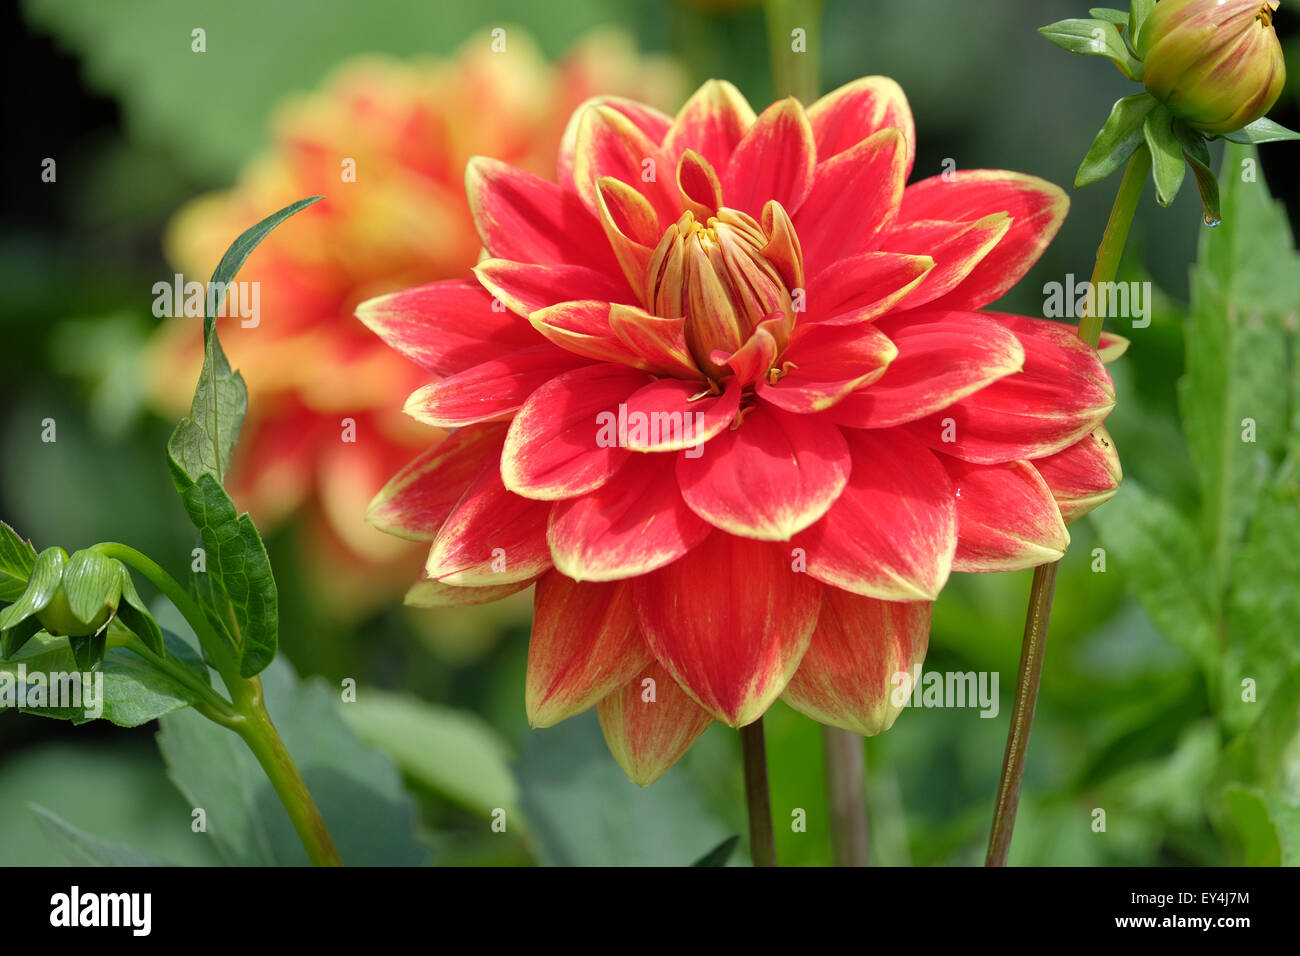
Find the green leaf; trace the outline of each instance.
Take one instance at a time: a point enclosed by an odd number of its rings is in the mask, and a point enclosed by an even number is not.
[[[29,802],[28,806],[41,830],[52,844],[64,855],[69,863],[76,866],[100,866],[105,867],[128,866],[168,866],[172,864],[152,859],[129,846],[103,841],[73,826],[40,805]]]
[[[1206,558],[1190,522],[1161,498],[1151,495],[1132,479],[1126,479],[1114,499],[1090,514],[1106,548],[1107,572],[1122,574],[1152,620],[1170,640],[1185,651],[1208,675],[1214,672],[1217,656],[1212,614],[1205,597],[1207,589]]]
[[[199,529],[206,558],[206,571],[192,573],[194,590],[213,624],[228,638],[239,655],[241,676],[250,677],[264,669],[275,656],[278,639],[278,596],[270,562],[257,529],[247,514],[238,514],[232,500],[211,474],[204,474],[180,496],[193,524]]]
[[[1203,219],[1206,225],[1211,227],[1218,226],[1222,220],[1220,197],[1217,179],[1210,166],[1211,160],[1204,136],[1177,119],[1173,125],[1175,133],[1183,147],[1184,157],[1191,168],[1195,177],[1203,208]]]
[[[346,865],[414,866],[426,862],[429,851],[415,840],[415,806],[403,789],[399,772],[385,756],[364,746],[341,716],[339,693],[319,679],[299,681],[281,658],[262,673],[263,694],[274,723],[321,812]],[[232,865],[305,865],[309,862],[288,816],[253,755],[240,738],[189,709],[162,717],[158,742],[172,779],[193,806],[207,810],[207,830],[225,861]]]
[[[94,681],[102,681],[102,698],[88,703],[84,697],[79,707],[43,707],[22,708],[23,712],[80,724],[101,718],[121,727],[135,727],[177,710],[189,707],[198,697],[192,690],[155,669],[125,647],[113,646],[105,654]],[[17,704],[17,687],[23,675],[39,672],[45,675],[83,673],[87,670],[78,663],[67,639],[42,632],[12,659],[0,662],[0,696],[11,693],[13,705]],[[165,636],[167,655],[185,666],[203,684],[210,685],[207,668],[190,645],[168,631]],[[92,697],[99,692],[91,688]]]
[[[115,609],[120,601],[122,583],[121,564],[93,550],[81,550],[72,554],[63,572],[62,580],[70,611],[77,620],[87,624],[107,608]]]
[[[1126,27],[1129,21],[1129,13],[1120,10],[1109,8],[1091,8],[1088,13],[1092,18],[1112,23],[1121,28]]]
[[[726,866],[740,840],[739,835],[733,835],[720,843],[693,863],[691,867],[722,867]]]
[[[1158,105],[1145,116],[1143,128],[1145,140],[1152,154],[1152,172],[1155,183],[1157,200],[1162,206],[1168,206],[1176,196],[1185,175],[1185,165],[1182,146],[1173,129],[1174,116],[1164,105]]]
[[[1138,42],[1142,26],[1155,6],[1156,0],[1131,0],[1128,27],[1129,25],[1129,38],[1135,50],[1138,46]]]
[[[1277,828],[1270,816],[1267,804],[1262,795],[1246,788],[1234,786],[1224,789],[1222,799],[1242,854],[1241,865],[1250,866],[1282,866],[1282,846]]]
[[[731,832],[707,812],[691,778],[680,768],[671,770],[652,785],[643,789],[630,781],[608,752],[594,714],[589,712],[546,729],[529,733],[518,772],[530,833],[541,863],[560,866],[684,866],[697,857],[700,846],[715,846]]]
[[[67,561],[67,554],[60,547],[50,547],[36,556],[27,586],[16,602],[0,611],[0,630],[8,630],[47,607],[61,584],[63,571]]]
[[[297,212],[325,197],[317,196],[292,203],[246,230],[229,247],[218,264],[210,281],[204,325],[205,358],[189,415],[179,423],[168,444],[169,457],[178,491],[184,493],[188,485],[198,481],[201,475],[208,474],[222,481],[247,408],[247,390],[241,376],[231,370],[216,333],[215,320],[223,305],[226,289],[253,250],[278,225]]]
[[[36,556],[35,550],[29,541],[25,541],[6,523],[0,521],[0,602],[14,602],[22,595],[32,571]]]
[[[1074,185],[1078,187],[1104,179],[1125,163],[1144,141],[1144,120],[1157,102],[1151,94],[1144,92],[1117,100],[1106,122],[1094,140],[1076,175]]]
[[[142,639],[147,647],[161,656],[166,656],[166,648],[162,633],[156,621],[136,590],[129,571],[118,561],[122,580],[121,584],[122,600],[118,609],[117,620]]]
[[[496,808],[503,808],[511,818],[518,808],[518,786],[509,767],[508,747],[492,727],[470,712],[429,704],[411,696],[367,688],[358,689],[356,701],[343,705],[342,713],[362,741],[390,757],[405,774],[444,797],[483,817],[489,817]]]
[[[1223,138],[1232,142],[1240,144],[1259,144],[1300,139],[1300,134],[1266,118],[1262,118],[1233,133],[1223,134]]]
[[[1115,24],[1101,19],[1067,19],[1039,29],[1039,33],[1056,45],[1070,52],[1085,55],[1102,55],[1112,59],[1126,77],[1137,82],[1141,81],[1143,65],[1129,50]]]

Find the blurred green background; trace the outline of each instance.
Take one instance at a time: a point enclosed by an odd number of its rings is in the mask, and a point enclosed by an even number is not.
[[[624,28],[643,50],[676,56],[692,86],[710,75],[733,80],[757,106],[771,97],[761,10],[755,4],[636,0],[481,0],[475,4],[324,0],[311,3],[30,0],[5,8],[5,216],[0,232],[0,377],[0,516],[41,547],[117,540],[182,561],[192,532],[171,490],[162,452],[172,424],[149,413],[139,386],[141,349],[153,326],[151,285],[172,272],[159,243],[169,217],[192,196],[228,186],[266,143],[271,110],[287,94],[312,90],[336,64],[358,53],[448,54],[474,32],[506,23],[527,29],[547,56],[558,57],[589,27]],[[1205,586],[1189,571],[1181,583],[1215,635],[1206,654],[1167,589],[1185,541],[1163,542],[1142,521],[1166,508],[1199,530],[1210,502],[1179,420],[1192,266],[1204,228],[1190,183],[1169,210],[1144,196],[1125,263],[1128,278],[1150,278],[1161,292],[1150,328],[1128,331],[1134,346],[1113,368],[1121,400],[1110,422],[1129,483],[1114,502],[1077,526],[1063,567],[1011,862],[1024,864],[1149,865],[1295,861],[1300,775],[1296,517],[1296,260],[1280,217],[1259,251],[1277,281],[1277,336],[1239,347],[1232,372],[1250,380],[1260,348],[1283,356],[1280,420],[1293,431],[1267,439],[1249,495],[1265,503],[1241,537],[1250,551],[1239,565],[1212,536],[1203,560],[1245,578]],[[667,777],[644,792],[630,785],[606,751],[591,713],[548,731],[529,731],[523,708],[527,602],[417,617],[398,607],[350,622],[325,609],[288,526],[267,541],[280,585],[282,651],[300,673],[400,693],[363,723],[400,767],[435,863],[688,863],[744,825],[737,735],[716,724]],[[940,173],[943,164],[1021,170],[1066,186],[1114,100],[1133,89],[1105,59],[1068,56],[1036,35],[1038,25],[1086,13],[1079,0],[830,0],[823,15],[822,88],[877,72],[899,80],[916,114],[919,148],[914,178]],[[1029,573],[955,578],[938,602],[927,670],[999,672],[1003,700],[996,720],[969,710],[905,710],[893,730],[866,745],[874,861],[885,865],[982,863],[1008,721]],[[172,786],[151,725],[130,731],[95,724],[78,727],[9,713],[0,718],[0,864],[64,861],[25,804],[35,801],[84,831],[175,862],[214,863],[221,857],[189,827],[189,805]],[[829,863],[820,727],[778,703],[766,721],[779,854],[784,864]],[[1061,235],[1003,308],[1041,315],[1043,282],[1087,275],[1118,182],[1078,190]],[[1263,177],[1297,221],[1300,149],[1293,143],[1262,148]],[[1288,49],[1293,84],[1271,116],[1300,127],[1298,18],[1286,3],[1277,23]],[[527,825],[494,835],[486,822],[495,806],[520,806]],[[1233,706],[1241,673],[1258,680],[1258,703]],[[57,189],[38,181],[40,157],[60,156]],[[191,27],[207,30],[209,53],[190,55]],[[39,443],[40,421],[58,420],[57,444]],[[1108,547],[1107,572],[1093,572],[1093,548]],[[798,808],[808,811],[806,833],[787,825]],[[1106,810],[1107,831],[1093,832],[1094,808]]]

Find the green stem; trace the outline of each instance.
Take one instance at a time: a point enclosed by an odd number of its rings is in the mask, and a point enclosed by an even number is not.
[[[765,744],[762,717],[740,729],[742,745],[746,802],[748,812],[751,855],[754,867],[772,867],[777,865],[771,807],[767,773]]]
[[[820,87],[819,73],[820,29],[822,0],[764,0],[764,10],[766,19],[775,96],[794,96],[806,105],[816,100]],[[803,35],[796,40],[795,29],[803,31]],[[803,49],[795,49],[798,43]]]
[[[835,866],[864,867],[869,865],[869,833],[864,780],[864,739],[856,733],[825,725],[823,729],[829,808],[829,826]]]
[[[153,653],[136,637],[125,645],[158,669],[196,691],[202,699],[196,709],[207,718],[234,731],[245,741],[275,789],[314,866],[342,866],[341,860],[319,810],[265,708],[259,679],[241,677],[237,660],[197,603],[168,572],[146,555],[125,544],[111,542],[94,545],[96,551],[123,562],[138,571],[172,602],[196,633],[203,648],[228,689],[232,699],[228,703],[178,665]]]
[[[995,811],[986,860],[986,866],[1004,866],[1009,852],[1040,681],[1059,561],[1035,569],[1026,619],[1015,697],[995,806]],[[1094,293],[1090,298],[1090,306],[1080,320],[1078,336],[1093,348],[1098,347],[1105,317],[1095,314],[1096,292],[1101,284],[1115,280],[1139,200],[1151,168],[1151,154],[1144,144],[1130,157],[1098,249],[1091,282]]]

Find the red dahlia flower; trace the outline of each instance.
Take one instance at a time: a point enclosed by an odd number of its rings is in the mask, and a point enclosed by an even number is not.
[[[363,303],[357,315],[391,345],[440,377],[408,400],[412,417],[455,432],[402,470],[372,504],[371,521],[394,534],[433,541],[424,576],[407,599],[414,604],[474,604],[537,584],[525,699],[530,722],[545,727],[596,704],[610,749],[631,777],[644,785],[664,772],[715,718],[736,727],[757,719],[778,696],[814,719],[868,735],[888,728],[898,714],[891,679],[923,659],[931,604],[952,571],[1018,570],[1059,558],[1069,542],[1064,522],[1114,493],[1120,469],[1101,425],[1115,398],[1099,356],[1056,322],[975,310],[1000,296],[1030,268],[1057,230],[1068,206],[1063,191],[1032,176],[975,170],[905,185],[914,159],[914,127],[906,99],[894,81],[874,76],[851,83],[806,108],[788,98],[757,116],[731,84],[711,80],[672,118],[627,99],[597,98],[576,111],[560,147],[558,184],[482,157],[467,167],[468,195],[486,253],[470,280],[433,283]]]

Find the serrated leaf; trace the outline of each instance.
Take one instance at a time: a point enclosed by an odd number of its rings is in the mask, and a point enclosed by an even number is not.
[[[1121,573],[1152,620],[1171,641],[1185,651],[1208,674],[1212,674],[1218,656],[1211,609],[1207,601],[1207,559],[1192,524],[1164,500],[1148,493],[1135,481],[1128,478],[1108,504],[1090,514],[1106,548],[1107,570]]]
[[[1075,187],[1100,181],[1122,166],[1145,140],[1144,121],[1157,102],[1151,94],[1143,92],[1117,100],[1106,122],[1094,140],[1075,177]]]
[[[1152,154],[1152,173],[1155,184],[1157,200],[1161,205],[1167,206],[1173,201],[1182,183],[1186,170],[1182,146],[1173,128],[1174,116],[1164,105],[1156,105],[1145,117],[1143,127],[1145,141]]]
[[[172,864],[153,859],[126,845],[107,842],[91,835],[71,825],[52,812],[37,804],[29,803],[28,807],[41,830],[49,840],[67,859],[70,864],[77,866],[129,867],[150,866],[168,866]]]
[[[367,687],[358,690],[356,700],[343,706],[342,713],[359,737],[394,761],[403,772],[440,795],[486,818],[497,808],[505,809],[510,818],[518,807],[518,787],[510,768],[508,747],[491,726],[472,713],[426,703],[417,698]]]
[[[12,602],[17,600],[26,588],[36,556],[35,550],[31,543],[23,539],[6,523],[0,521],[0,602]]]
[[[1141,62],[1129,50],[1116,24],[1100,19],[1066,19],[1039,29],[1039,33],[1056,45],[1067,51],[1083,55],[1101,55],[1110,58],[1129,79],[1140,82],[1143,68]]]
[[[720,843],[693,863],[691,867],[725,867],[730,859],[740,839],[739,835],[733,835]]]
[[[1300,139],[1300,134],[1266,118],[1262,118],[1233,133],[1223,134],[1223,138],[1235,143],[1248,145]]]
[[[84,698],[80,707],[50,707],[22,708],[25,713],[83,724],[94,719],[103,719],[122,727],[139,726],[163,715],[189,706],[198,699],[194,691],[155,669],[125,647],[115,646],[108,650],[94,680],[102,679],[102,698],[96,707],[93,700],[88,708]],[[87,670],[76,661],[68,639],[41,632],[17,655],[0,663],[0,694],[13,693],[12,700],[6,700],[6,706],[17,706],[17,688],[23,677],[39,671],[43,675],[81,673]],[[210,685],[207,668],[188,644],[168,631],[165,636],[168,656],[182,664],[204,685]],[[11,691],[3,691],[7,683]]]
[[[400,775],[386,757],[362,744],[341,716],[338,693],[318,678],[299,682],[286,662],[278,660],[262,674],[263,695],[273,721],[324,818],[344,863],[351,866],[381,865],[410,866],[426,863],[428,852],[415,838],[415,806],[402,787]],[[226,862],[233,865],[306,865],[308,860],[290,820],[256,760],[240,738],[191,710],[163,716],[157,740],[171,778],[193,806],[206,808],[208,831]]]
[[[247,514],[239,514],[229,496],[212,475],[205,474],[181,495],[185,508],[200,535],[206,554],[206,571],[193,573],[196,594],[213,620],[238,650],[241,676],[251,677],[263,670],[275,656],[278,640],[278,597],[271,565],[258,531]]]

